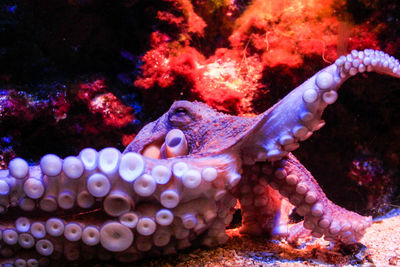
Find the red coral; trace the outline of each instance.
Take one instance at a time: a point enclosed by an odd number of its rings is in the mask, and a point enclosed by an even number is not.
[[[182,24],[184,20],[185,19],[181,17],[177,17],[169,12],[163,11],[158,11],[157,13],[157,17],[159,20],[167,22],[169,24],[176,26],[178,26]]]
[[[145,63],[142,67],[142,77],[136,80],[134,83],[135,86],[145,89],[148,89],[157,86],[164,88],[170,86],[173,82],[174,78],[171,74],[171,68],[170,64],[168,43],[166,42],[170,39],[166,35],[158,32],[154,32],[151,37],[151,41],[152,47],[156,47],[149,51],[144,55],[142,59]]]
[[[125,126],[133,121],[134,117],[132,113],[132,109],[122,104],[116,96],[111,93],[106,93],[101,95],[97,96],[91,101],[90,108],[91,112],[96,113],[100,113],[103,119],[106,126],[110,126],[119,128]]]
[[[366,47],[381,49],[377,34],[385,30],[384,24],[364,22],[357,25],[352,23],[349,14],[342,10],[346,8],[345,1],[325,0],[317,2],[304,0],[287,2],[268,0],[257,0],[246,3],[234,1],[203,1],[175,0],[164,0],[172,5],[168,9],[157,12],[157,18],[171,27],[167,29],[168,34],[157,31],[151,35],[151,49],[143,56],[142,75],[134,82],[135,86],[146,90],[151,89],[153,94],[160,98],[177,99],[181,94],[190,99],[197,98],[220,110],[242,114],[255,112],[255,103],[266,108],[271,103],[259,98],[265,96],[266,92],[281,90],[285,88],[295,86],[297,81],[307,78],[311,72],[321,68],[328,63],[332,63],[339,55],[346,53],[353,49],[362,49]],[[272,84],[265,80],[269,73],[277,73],[276,69],[290,77],[286,84]],[[390,51],[399,45],[390,45],[386,46]],[[302,69],[305,76],[300,78],[298,69]],[[263,93],[256,93],[260,88],[264,88]],[[343,12],[338,15],[337,10]]]
[[[381,182],[385,183],[389,180],[388,175],[384,173],[384,169],[381,161],[377,160],[378,159],[371,157],[366,158],[358,158],[353,160],[350,167],[349,177],[357,182],[358,185],[368,187],[380,187]]]
[[[92,98],[98,94],[106,92],[105,91],[105,84],[104,79],[98,79],[93,82],[83,83],[79,84],[77,89],[76,90],[78,91],[76,97],[80,100],[87,104],[89,104],[92,100]]]
[[[364,154],[354,159],[351,163],[349,172],[347,176],[351,179],[356,182],[359,187],[367,192],[367,203],[365,204],[368,209],[378,214],[386,211],[389,207],[387,206],[390,201],[390,197],[393,193],[394,187],[393,181],[396,179],[389,173],[388,169],[384,167],[383,162],[372,156]],[[365,151],[361,152],[365,154]]]
[[[262,68],[258,57],[246,57],[246,50],[241,53],[225,49],[221,49],[217,51],[215,56],[209,58],[203,65],[199,66],[199,72],[197,73],[195,86],[193,90],[197,92],[204,102],[223,111],[243,114],[251,112],[251,104],[248,100],[252,98],[254,93],[258,88],[258,80],[260,80]]]
[[[124,147],[126,147],[132,142],[136,135],[137,134],[124,134],[122,137],[122,143]]]
[[[67,114],[71,105],[66,98],[66,96],[64,92],[58,92],[55,97],[52,97],[51,100],[53,108],[54,116],[54,117],[58,123],[59,120],[65,119],[67,116]]]
[[[30,111],[30,95],[23,92],[18,92],[14,90],[9,90],[8,92],[0,97],[0,118],[4,119],[6,117],[15,117],[15,118],[29,121],[33,119],[33,115]]]

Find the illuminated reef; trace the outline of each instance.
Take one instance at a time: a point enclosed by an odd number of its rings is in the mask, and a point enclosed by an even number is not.
[[[199,102],[178,101],[173,104],[168,112],[142,129],[121,155],[117,149],[110,147],[99,151],[89,148],[84,149],[77,157],[71,156],[62,159],[52,153],[41,158],[39,166],[30,167],[24,159],[16,158],[10,161],[9,169],[0,171],[1,211],[2,256],[15,263],[46,264],[51,259],[77,260],[81,257],[105,259],[113,258],[123,262],[132,262],[147,256],[176,253],[180,249],[199,244],[212,247],[226,242],[225,226],[231,222],[237,197],[241,205],[243,220],[240,232],[253,235],[265,234],[290,237],[294,235],[287,226],[287,213],[282,205],[283,197],[296,207],[296,213],[304,217],[304,228],[310,230],[312,236],[350,244],[357,242],[371,224],[371,217],[365,217],[337,206],[328,200],[310,173],[290,152],[297,149],[300,141],[304,141],[326,124],[320,119],[325,108],[337,100],[337,91],[344,81],[358,73],[372,71],[400,78],[400,65],[398,60],[380,51],[368,49],[362,51],[353,51],[314,75],[265,112],[255,117],[238,117],[220,113]],[[29,217],[20,216],[21,211],[32,212]]]

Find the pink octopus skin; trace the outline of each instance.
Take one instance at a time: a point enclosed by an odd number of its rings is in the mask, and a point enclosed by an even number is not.
[[[264,113],[252,118],[243,118],[220,113],[200,102],[177,101],[160,119],[145,126],[123,153],[114,148],[106,148],[100,151],[88,148],[83,150],[78,156],[71,156],[63,159],[51,154],[44,156],[38,166],[29,166],[25,160],[17,157],[10,162],[9,169],[0,171],[0,263],[31,266],[44,265],[63,259],[70,261],[99,259],[132,262],[145,257],[172,254],[193,245],[218,246],[229,240],[224,228],[231,222],[236,202],[240,202],[243,220],[240,232],[255,235],[290,236],[283,201],[289,201],[304,218],[304,228],[310,230],[312,236],[350,244],[359,241],[371,223],[371,217],[365,217],[337,206],[329,201],[311,174],[290,152],[299,147],[299,142],[305,140],[324,125],[321,115],[326,107],[336,101],[338,88],[348,78],[360,72],[369,71],[400,77],[399,61],[382,52],[367,49],[363,51],[352,51],[349,55],[340,57],[336,62],[317,73]]]

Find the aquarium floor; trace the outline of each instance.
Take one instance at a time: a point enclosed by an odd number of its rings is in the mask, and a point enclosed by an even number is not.
[[[199,249],[191,250],[172,256],[162,258],[143,260],[131,266],[155,266],[159,267],[186,266],[212,267],[217,266],[322,266],[351,266],[355,265],[370,266],[391,266],[400,265],[400,214],[387,218],[375,220],[372,226],[368,230],[360,244],[353,247],[330,246],[329,242],[318,239],[308,238],[301,240],[297,247],[290,245],[283,241],[272,241],[266,238],[258,238],[242,236],[238,233],[238,229],[232,229],[228,230],[231,238],[224,246],[213,249]]]

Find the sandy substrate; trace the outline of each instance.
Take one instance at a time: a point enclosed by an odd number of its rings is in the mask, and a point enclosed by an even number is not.
[[[242,236],[239,234],[237,229],[228,230],[231,237],[229,241],[223,246],[215,249],[192,249],[174,256],[148,260],[138,262],[135,266],[205,266],[280,266],[322,266],[326,265],[345,266],[361,265],[364,266],[391,266],[400,265],[400,216],[398,213],[391,217],[380,219],[376,219],[363,238],[360,243],[352,246],[346,246],[336,245],[320,239],[310,238],[301,241],[297,246],[293,246],[284,241],[276,241],[265,238],[258,238]]]

